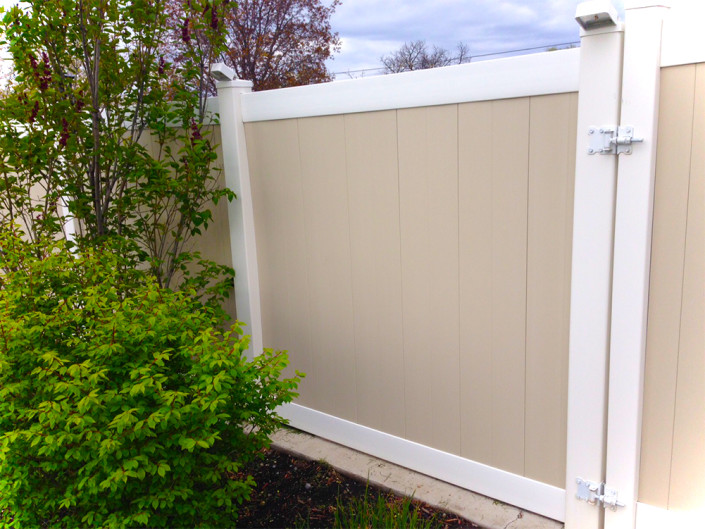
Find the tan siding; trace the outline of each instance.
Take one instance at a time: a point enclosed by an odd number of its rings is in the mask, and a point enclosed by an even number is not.
[[[343,116],[299,119],[299,131],[306,234],[306,256],[308,264],[308,277],[310,310],[312,370],[308,382],[313,388],[318,410],[349,420],[356,420],[355,345],[353,316],[347,182],[344,169],[345,151],[345,126]]]
[[[694,111],[687,221],[679,352],[673,444],[671,487],[669,498],[669,509],[691,509],[702,508],[705,503],[705,149],[705,63],[696,66],[695,104]]]
[[[651,271],[645,373],[642,445],[639,496],[640,501],[662,507],[668,506],[679,341],[687,208],[689,180],[695,71],[693,67],[667,68],[662,74],[654,207]]]
[[[402,270],[403,285],[404,355],[406,435],[409,439],[456,454],[460,454],[460,418],[458,282],[458,178],[457,105],[403,110],[398,112]]]
[[[300,386],[300,404],[316,406],[319,399],[325,396],[313,394],[314,385],[310,381],[316,378],[312,357],[310,336],[309,297],[307,281],[307,255],[300,250],[306,247],[306,237],[297,125],[296,119],[247,125],[248,155],[252,177],[252,188],[260,281],[260,289],[263,325],[263,341],[265,347],[288,350],[290,354],[290,371],[295,369],[309,374]]]
[[[568,339],[570,296],[573,185],[574,181],[577,99],[575,93],[531,98],[529,193],[526,368],[526,423],[525,439],[526,477],[563,487],[565,480],[565,467],[567,412]]]
[[[345,115],[346,139],[346,161],[350,210],[350,227],[355,335],[358,419],[361,424],[397,435],[404,436],[404,401],[400,230],[399,219],[399,189],[397,159],[396,111]]]

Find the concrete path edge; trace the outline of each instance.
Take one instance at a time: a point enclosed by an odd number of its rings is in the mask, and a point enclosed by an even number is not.
[[[368,480],[373,485],[402,495],[411,496],[432,506],[452,513],[464,518],[486,529],[562,529],[564,524],[472,492],[324,439],[286,426],[271,435],[272,448],[300,457],[311,460],[323,460],[342,474],[364,481]]]

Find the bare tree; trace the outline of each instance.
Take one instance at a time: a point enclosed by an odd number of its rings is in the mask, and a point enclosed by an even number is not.
[[[380,58],[386,74],[440,67],[469,62],[471,57],[468,45],[462,42],[457,45],[455,53],[443,48],[433,45],[430,49],[424,40],[418,40],[405,43],[396,51]]]
[[[461,42],[459,42],[456,47],[456,55],[455,59],[457,64],[461,64],[466,63],[471,61],[472,57],[470,52],[470,48],[468,44]]]

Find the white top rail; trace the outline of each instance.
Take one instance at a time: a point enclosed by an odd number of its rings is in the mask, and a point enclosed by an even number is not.
[[[579,49],[569,49],[411,72],[266,91],[243,95],[243,120],[248,122],[340,114],[458,103],[570,92],[578,91]]]

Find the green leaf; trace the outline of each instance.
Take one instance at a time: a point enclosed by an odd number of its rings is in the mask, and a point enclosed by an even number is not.
[[[181,447],[187,450],[192,451],[196,444],[195,440],[190,438],[186,438],[181,441]]]

